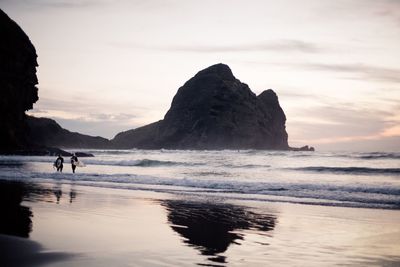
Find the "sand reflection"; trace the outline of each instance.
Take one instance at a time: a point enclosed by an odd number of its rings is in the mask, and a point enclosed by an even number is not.
[[[0,209],[3,216],[0,222],[0,233],[3,234],[16,236],[21,237],[28,237],[32,229],[32,222],[31,218],[33,215],[31,209],[28,207],[20,205],[25,196],[29,195],[29,188],[25,184],[16,182],[3,182],[0,187]]]
[[[23,200],[33,201],[41,201],[52,202],[51,199],[55,194],[58,202],[62,194],[61,189],[53,190],[37,184],[33,184],[18,182],[0,181],[0,210],[2,219],[0,221],[0,251],[2,251],[0,258],[0,266],[18,267],[31,266],[40,266],[74,257],[71,253],[53,252],[45,252],[41,244],[37,242],[28,239],[32,230],[32,221],[33,213],[30,207],[21,204]]]
[[[22,204],[23,201],[34,202],[43,201],[53,203],[59,203],[63,193],[61,184],[56,184],[51,188],[40,184],[17,182],[19,181],[4,181],[0,180],[0,209],[2,217],[0,221],[0,234],[12,235],[15,236],[28,238],[30,233],[32,230],[32,222],[31,218],[33,215],[31,208]],[[69,202],[72,203],[77,194],[72,186],[69,192]]]
[[[175,200],[166,200],[161,203],[168,210],[168,220],[172,229],[183,237],[185,243],[196,248],[211,261],[215,263],[227,263],[227,258],[223,254],[231,244],[238,244],[238,241],[244,239],[244,230],[252,230],[265,232],[274,229],[276,222],[276,217],[268,214],[258,214],[248,210],[244,207],[228,204],[221,204]]]

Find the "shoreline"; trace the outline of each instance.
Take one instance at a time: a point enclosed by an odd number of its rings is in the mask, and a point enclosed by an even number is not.
[[[59,179],[40,178],[36,182],[33,178],[28,181],[24,181],[24,179],[0,179],[0,182],[10,182],[45,185],[52,184],[60,184],[87,188],[97,189],[130,191],[135,192],[144,192],[150,194],[178,195],[184,197],[190,197],[203,199],[207,198],[214,199],[221,199],[225,201],[249,203],[264,203],[280,205],[291,205],[310,206],[340,208],[383,210],[387,210],[400,211],[399,205],[387,204],[379,204],[363,203],[351,201],[342,201],[331,199],[319,199],[304,197],[287,196],[283,195],[242,193],[215,191],[204,188],[204,191],[197,191],[199,187],[189,188],[182,185],[131,183],[117,183],[110,181],[95,182],[90,180],[75,180],[74,177],[78,175],[86,175],[85,173],[77,174],[70,173],[54,174],[59,175]]]
[[[133,265],[168,266],[206,265],[210,266],[256,266],[268,261],[271,266],[288,265],[301,265],[316,266],[320,264],[337,265],[347,264],[353,266],[383,265],[394,266],[400,263],[400,257],[396,255],[400,242],[400,210],[390,210],[319,206],[212,198],[136,190],[114,189],[58,183],[31,183],[9,182],[17,186],[13,193],[25,195],[19,205],[28,209],[32,214],[31,230],[24,240],[39,244],[41,249],[34,252],[32,257],[40,257],[44,253],[60,253],[61,257],[52,257],[52,266],[96,266],[107,263],[117,266]],[[13,191],[6,185],[3,180],[0,184],[0,190]],[[45,262],[39,262],[37,266],[41,266]],[[3,207],[9,204],[2,201]],[[24,245],[18,245],[22,250]],[[268,257],[264,254],[268,251]]]

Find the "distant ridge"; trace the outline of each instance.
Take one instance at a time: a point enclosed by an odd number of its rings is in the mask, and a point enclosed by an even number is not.
[[[31,116],[27,116],[27,121],[30,133],[29,135],[30,141],[35,147],[40,146],[50,147],[71,148],[82,148],[105,149],[110,148],[111,144],[109,140],[105,138],[97,136],[97,137],[81,134],[76,132],[72,132],[63,128],[55,121],[51,119],[45,118],[38,118]]]
[[[180,87],[173,99],[171,106],[163,120],[135,129],[119,133],[111,142],[116,148],[127,148],[158,149],[162,148],[173,149],[269,149],[288,150],[288,137],[285,127],[286,117],[279,103],[278,98],[274,91],[270,89],[262,92],[259,96],[255,95],[246,84],[235,78],[230,68],[224,64],[216,64],[202,70]]]

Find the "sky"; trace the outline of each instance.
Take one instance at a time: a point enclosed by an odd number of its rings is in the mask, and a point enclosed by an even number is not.
[[[16,21],[27,34],[36,48],[38,57],[39,100],[29,114],[41,117],[50,117],[69,130],[109,138],[122,131],[138,127],[162,119],[169,108],[173,97],[180,86],[202,69],[217,63],[224,63],[230,66],[236,78],[247,84],[256,95],[271,87],[276,92],[287,119],[286,126],[291,146],[311,145],[320,150],[400,151],[400,0],[261,0],[212,0],[192,1],[186,0],[0,0],[0,8]]]

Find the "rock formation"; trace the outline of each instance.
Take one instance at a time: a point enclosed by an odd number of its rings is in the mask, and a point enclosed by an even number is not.
[[[0,9],[0,36],[1,40],[0,45],[0,152],[7,152],[27,147],[30,144],[26,134],[27,132],[25,117],[25,111],[31,109],[33,105],[38,99],[38,90],[36,86],[38,82],[36,75],[37,57],[35,49],[28,37],[20,27]]]
[[[0,9],[0,35],[1,39],[0,46],[0,153],[29,154],[42,155],[60,153],[67,156],[69,153],[54,147],[77,148],[108,148],[110,143],[107,139],[99,137],[93,137],[77,133],[73,133],[64,129],[53,120],[44,118],[37,118],[26,116],[25,111],[32,109],[33,105],[38,99],[38,90],[36,86],[38,82],[36,75],[37,57],[35,49],[28,37],[20,27]]]
[[[45,118],[38,118],[30,116],[27,116],[27,121],[30,133],[29,138],[31,143],[33,147],[38,147],[42,146],[49,147],[74,148],[84,148],[103,149],[110,148],[110,140],[100,137],[95,137],[82,134],[70,131],[63,128],[55,121],[51,119]]]
[[[163,148],[172,149],[274,149],[285,150],[289,149],[287,141],[288,136],[285,127],[286,116],[279,104],[277,95],[270,89],[263,92],[257,97],[248,86],[234,77],[229,67],[223,64],[216,64],[201,71],[183,85],[174,97],[170,108],[163,120],[135,129],[117,134],[112,141],[113,145],[119,148],[132,148],[155,149]]]
[[[285,125],[286,117],[279,103],[277,95],[270,89],[263,92],[257,96],[250,90],[248,86],[234,77],[229,67],[223,64],[216,64],[199,72],[179,89],[172,102],[171,106],[164,119],[142,127],[117,134],[111,142],[105,138],[89,136],[71,132],[63,128],[52,119],[27,117],[24,112],[29,110],[38,99],[37,79],[36,75],[37,57],[35,49],[28,37],[18,25],[0,9],[0,153],[39,154],[57,153],[62,151],[53,147],[76,148],[129,148],[156,149],[164,148],[171,149],[270,149],[289,150]]]

